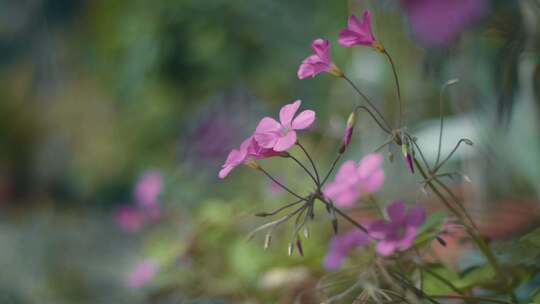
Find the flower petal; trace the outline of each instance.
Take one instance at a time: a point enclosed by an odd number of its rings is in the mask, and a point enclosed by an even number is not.
[[[382,256],[388,256],[392,255],[395,251],[396,247],[396,243],[393,241],[388,241],[385,240],[381,241],[377,244],[376,249],[377,253],[381,255]]]
[[[419,227],[424,223],[426,218],[426,214],[423,208],[419,207],[415,207],[415,208],[410,209],[407,215],[406,216],[406,225],[410,226]]]
[[[356,182],[357,178],[357,168],[356,164],[353,160],[349,160],[342,164],[338,171],[338,172],[335,179],[337,181],[343,181]]]
[[[371,237],[375,239],[384,239],[388,231],[388,223],[384,220],[380,219],[382,220],[376,220],[370,223],[368,227],[369,235]]]
[[[281,137],[280,136],[273,147],[274,150],[280,152],[285,151],[295,144],[296,142],[297,137],[296,136],[296,132],[291,130],[285,136]]]
[[[403,237],[396,243],[396,247],[401,251],[405,250],[409,248],[413,245],[417,233],[417,229],[414,227],[409,226],[405,228],[405,231]]]
[[[288,104],[282,107],[279,114],[281,124],[284,128],[290,126],[292,119],[296,113],[301,104],[301,100],[296,100],[296,101],[290,104]]]
[[[220,170],[218,176],[220,177],[218,178],[224,179],[234,168],[234,166],[228,165],[226,166],[225,166]]]
[[[367,178],[380,169],[381,166],[384,159],[383,155],[379,153],[370,153],[363,157],[359,164],[358,171],[359,177],[364,179]]]
[[[292,122],[292,129],[297,130],[299,130],[307,128],[315,121],[316,115],[314,111],[310,110],[305,110],[300,113]]]
[[[316,55],[319,57],[322,62],[329,65],[331,60],[330,59],[330,44],[328,40],[318,38],[320,39],[315,39],[312,44],[312,47]]]
[[[348,19],[348,29],[355,32],[361,32],[363,31],[362,24],[355,15],[351,15]],[[368,12],[367,10],[366,12]]]
[[[372,193],[377,191],[381,188],[384,183],[385,178],[385,174],[383,170],[378,170],[368,178],[361,181],[360,185],[360,189],[362,193]]]
[[[297,75],[300,80],[302,80],[308,77],[316,75],[315,70],[312,64],[310,63],[303,62],[300,66],[298,70]]]
[[[265,148],[269,149],[274,147],[280,137],[278,133],[276,132],[270,132],[268,133],[256,133],[253,135],[258,144],[262,147]]]
[[[259,123],[255,131],[255,133],[259,133],[276,132],[280,130],[281,128],[281,124],[274,119],[270,117],[264,117]]]
[[[387,212],[390,218],[393,222],[398,222],[402,220],[403,220],[406,215],[406,206],[404,202],[400,201],[396,201],[387,207]]]
[[[338,43],[343,46],[347,47],[351,47],[360,44],[359,40],[358,35],[357,33],[348,29],[344,29],[340,31],[338,39]]]

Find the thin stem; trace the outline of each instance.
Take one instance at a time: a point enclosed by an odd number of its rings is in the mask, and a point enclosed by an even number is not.
[[[317,187],[318,187],[320,183],[319,182],[315,177],[297,158],[290,154],[287,156],[292,159],[309,175],[314,182]]]
[[[476,296],[466,296],[460,295],[462,296],[456,295],[434,295],[430,297],[441,299],[461,299],[467,301],[477,301],[488,302],[506,304],[510,304],[511,302],[506,301],[493,298]]]
[[[402,124],[402,115],[403,117],[402,106],[401,93],[400,86],[396,69],[395,65],[392,58],[389,53],[385,50],[384,49],[384,53],[388,59],[390,63],[394,77],[397,92],[399,107],[399,111],[398,128],[400,128]]]
[[[331,174],[335,168],[335,167],[340,159],[342,155],[342,153],[338,153],[338,154],[334,161],[333,162],[331,167],[324,178],[321,184],[321,188],[323,186],[328,179]]]
[[[460,223],[464,225],[466,230],[468,234],[473,240],[482,253],[487,259],[491,266],[495,271],[500,278],[506,280],[506,275],[502,271],[502,269],[498,261],[490,247],[486,243],[484,239],[477,234],[475,229],[464,223],[461,213],[451,206],[449,202],[433,184],[430,180],[426,183],[430,188],[441,200],[445,205],[453,214],[457,216],[460,221]],[[424,170],[421,165],[416,158],[413,158],[418,170],[424,178],[424,180],[428,178]],[[517,303],[517,298],[513,290],[511,288],[507,291],[510,296],[513,302]]]
[[[448,187],[448,186],[441,181],[437,178],[435,178],[434,181],[448,193],[460,208],[469,222],[473,228],[478,229],[475,223],[471,217],[468,213],[464,205],[460,203],[458,199],[454,194]]]
[[[439,163],[442,144],[443,126],[444,121],[443,116],[443,98],[445,90],[448,86],[455,84],[458,80],[456,78],[445,83],[442,87],[440,92],[439,101],[439,105],[440,125],[439,136],[438,149],[437,156],[435,164],[435,167],[437,167]]]
[[[271,212],[267,213],[261,213],[256,216],[264,216],[264,217],[268,216],[272,216],[277,214],[284,210],[289,208],[299,203],[305,201],[301,199],[283,206]]]
[[[307,199],[299,195],[287,187],[277,180],[272,176],[264,169],[261,167],[258,169],[262,172],[270,179],[282,188],[288,192],[292,195],[296,197],[301,200],[306,201]]]
[[[469,140],[467,139],[460,139],[453,149],[445,159],[433,169],[433,173],[437,172],[453,155],[457,150],[461,144],[461,143],[466,142]]]
[[[387,127],[387,129],[391,129],[390,125],[386,120],[382,114],[380,112],[369,99],[366,95],[361,92],[358,88],[348,77],[344,75],[343,77],[353,88],[373,109],[380,117],[386,125]]]
[[[365,106],[357,106],[356,109],[362,109],[366,111],[372,118],[382,130],[389,134],[391,134],[391,131],[387,128],[381,124],[381,123],[375,116],[371,111],[370,109]]]
[[[350,217],[345,213],[336,207],[331,203],[327,202],[325,199],[320,196],[316,197],[327,206],[333,210],[342,217],[356,227],[366,233],[368,232],[366,228],[356,221]]]
[[[304,147],[298,140],[296,144],[302,149],[302,150],[305,154],[312,166],[315,173],[317,180],[316,184],[319,185],[320,185],[320,177],[319,175],[316,167],[315,164],[310,155]]]

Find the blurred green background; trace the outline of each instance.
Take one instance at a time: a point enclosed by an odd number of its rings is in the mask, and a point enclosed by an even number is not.
[[[222,182],[216,175],[228,153],[253,131],[262,116],[277,116],[280,106],[300,98],[304,107],[317,111],[316,127],[300,136],[322,168],[328,168],[337,150],[347,115],[358,99],[346,83],[328,74],[301,81],[295,76],[299,63],[311,53],[311,40],[321,37],[331,40],[333,60],[391,117],[396,114],[394,82],[385,58],[367,48],[347,49],[337,46],[337,35],[351,13],[359,15],[366,8],[374,12],[374,33],[396,60],[405,102],[405,117],[409,130],[418,137],[432,161],[436,153],[440,85],[451,79],[461,79],[445,98],[446,127],[443,153],[450,150],[459,137],[472,138],[476,147],[464,149],[449,166],[470,176],[473,183],[450,182],[483,225],[487,235],[505,240],[538,225],[540,181],[539,72],[540,58],[540,1],[486,1],[478,13],[456,28],[456,36],[439,45],[428,42],[413,28],[414,8],[430,2],[413,0],[389,1],[180,0],[176,1],[33,0],[15,1],[0,1],[0,290],[0,303],[291,303],[298,294],[304,292],[303,303],[316,303],[316,284],[325,273],[322,263],[331,232],[324,215],[311,240],[305,243],[306,257],[286,257],[289,229],[282,228],[270,249],[263,251],[261,237],[246,243],[245,235],[263,222],[252,214],[284,204],[290,199],[253,170],[240,167]],[[133,234],[122,230],[115,219],[116,209],[134,203],[136,182],[148,170],[161,172],[164,187],[159,197],[163,218]],[[382,199],[434,200],[418,196],[417,181],[410,177],[399,162],[387,166],[388,178]],[[358,160],[386,139],[367,116],[361,117],[347,158]],[[297,190],[310,184],[308,179],[283,160],[269,160],[263,164]],[[130,288],[126,283],[137,263],[150,257],[160,265],[157,275],[141,288]],[[501,215],[506,225],[500,227]]]

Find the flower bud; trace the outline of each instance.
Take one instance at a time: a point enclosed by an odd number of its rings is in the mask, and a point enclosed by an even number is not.
[[[414,174],[414,168],[413,159],[411,154],[409,150],[409,145],[406,143],[401,144],[402,152],[406,160],[407,165],[412,174],[413,172]]]
[[[353,133],[354,127],[356,123],[356,112],[354,111],[349,114],[349,115],[346,126],[342,143],[342,145],[339,152],[342,153],[344,152],[346,148],[349,144]]]
[[[289,243],[288,248],[288,256],[292,256],[294,248],[294,247],[293,243]]]
[[[266,250],[268,248],[271,242],[271,235],[269,232],[268,235],[267,233],[265,237],[264,248]]]
[[[298,249],[298,251],[301,257],[302,255],[303,257],[303,249],[302,244],[300,239],[298,238],[296,241],[296,245]]]

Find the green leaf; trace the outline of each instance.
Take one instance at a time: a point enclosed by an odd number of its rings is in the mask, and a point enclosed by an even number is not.
[[[415,242],[415,246],[421,246],[427,244],[438,236],[442,229],[446,215],[444,212],[440,211],[429,216],[424,224],[420,228],[417,234],[417,237]]]

